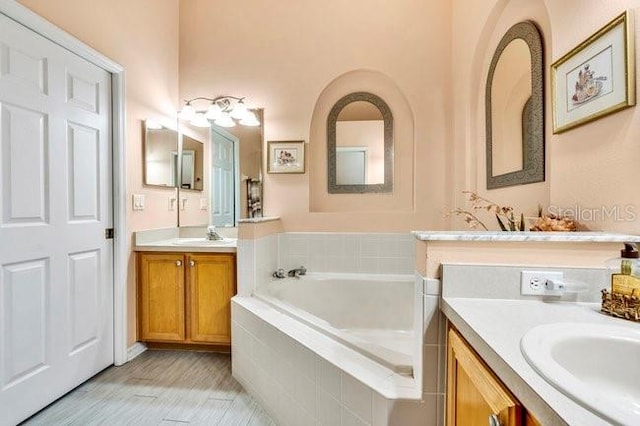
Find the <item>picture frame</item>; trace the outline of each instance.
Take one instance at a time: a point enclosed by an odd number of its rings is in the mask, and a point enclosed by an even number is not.
[[[633,106],[636,102],[635,73],[634,18],[631,11],[625,11],[551,65],[551,78],[553,121],[553,133],[557,134],[587,123],[626,108]]]
[[[305,173],[305,141],[268,141],[268,147],[267,172],[271,174],[300,174]]]

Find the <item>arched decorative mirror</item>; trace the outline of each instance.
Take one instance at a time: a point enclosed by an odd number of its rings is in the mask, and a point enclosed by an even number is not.
[[[327,122],[328,178],[328,193],[384,193],[393,191],[393,117],[387,103],[376,95],[365,92],[356,92],[343,97],[334,106],[329,114]]]
[[[494,54],[489,70],[486,87],[485,103],[486,113],[486,153],[487,189],[492,189],[545,181],[544,100],[543,49],[541,34],[534,23],[526,21],[517,24],[510,28],[501,40]]]

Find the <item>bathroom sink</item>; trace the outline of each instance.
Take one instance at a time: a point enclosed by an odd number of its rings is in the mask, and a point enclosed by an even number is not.
[[[635,328],[600,324],[574,323],[556,323],[537,326],[526,333],[521,341],[521,350],[528,363],[546,380],[566,395],[595,413],[615,424],[630,425],[640,425],[640,327]]]
[[[172,241],[171,244],[178,246],[188,246],[209,247],[226,246],[234,244],[238,240],[234,238],[224,238],[221,240],[209,240],[205,238],[180,238]]]

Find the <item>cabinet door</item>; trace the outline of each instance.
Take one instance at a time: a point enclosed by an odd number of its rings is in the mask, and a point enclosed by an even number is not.
[[[183,341],[185,337],[185,321],[184,256],[180,254],[148,253],[141,253],[139,257],[139,325],[140,341]]]
[[[523,409],[518,402],[454,329],[449,329],[448,340],[447,426],[484,426],[495,423],[491,422],[490,417],[496,414],[501,426],[522,426]]]
[[[235,256],[227,254],[188,255],[188,295],[189,315],[188,332],[190,341],[223,344],[229,344],[231,340],[230,335],[231,323],[230,300],[235,294],[236,288],[235,265]]]

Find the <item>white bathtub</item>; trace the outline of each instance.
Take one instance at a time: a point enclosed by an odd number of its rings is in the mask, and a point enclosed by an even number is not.
[[[268,303],[284,313],[298,320],[383,365],[398,374],[409,376],[413,376],[414,320],[414,275],[344,274],[318,274],[312,273],[298,278],[275,279],[257,287],[254,296]]]

